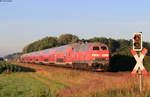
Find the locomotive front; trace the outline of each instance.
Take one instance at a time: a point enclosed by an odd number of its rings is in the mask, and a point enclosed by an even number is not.
[[[107,45],[101,44],[97,45],[99,44],[93,44],[95,45],[91,45],[90,48],[91,49],[90,52],[91,58],[92,60],[91,65],[94,69],[99,71],[106,70],[108,69],[110,57],[109,59],[109,50]]]

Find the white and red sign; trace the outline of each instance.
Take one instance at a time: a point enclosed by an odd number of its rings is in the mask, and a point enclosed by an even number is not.
[[[144,57],[147,53],[148,50],[145,48],[142,50],[143,51],[139,53],[139,56],[136,51],[132,49],[131,52],[137,62],[132,72],[131,71],[131,75],[135,75],[139,74],[138,71],[140,70],[142,75],[147,75],[148,74],[144,66],[143,65],[143,61]]]

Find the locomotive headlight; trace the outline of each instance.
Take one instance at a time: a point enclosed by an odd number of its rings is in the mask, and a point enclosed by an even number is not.
[[[109,57],[109,54],[102,54],[102,57]]]
[[[98,54],[92,54],[92,56],[96,57],[97,56],[101,56]]]

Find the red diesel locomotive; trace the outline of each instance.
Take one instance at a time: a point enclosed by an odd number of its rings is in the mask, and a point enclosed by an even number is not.
[[[109,50],[107,45],[98,43],[74,43],[76,44],[71,44],[58,47],[48,49],[39,51],[26,54],[25,54],[20,57],[20,61],[22,62],[33,63],[39,63],[52,65],[65,66],[74,68],[87,69],[98,70],[102,71],[103,70],[107,70],[109,63]]]

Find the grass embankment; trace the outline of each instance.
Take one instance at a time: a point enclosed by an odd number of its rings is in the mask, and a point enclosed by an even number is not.
[[[0,79],[0,97],[51,97],[55,96],[56,93],[55,93],[57,89],[53,87],[50,87],[53,89],[51,90],[49,86],[42,81],[41,80],[37,80],[37,78],[39,79],[43,79],[42,76],[38,75],[34,72],[33,71],[35,70],[25,67],[21,66],[17,64],[13,64],[6,62],[0,62],[0,72],[1,70]],[[57,83],[52,82],[50,83],[56,86]]]
[[[0,97],[41,97],[43,95],[51,95],[51,91],[49,91],[49,87],[48,87],[44,84],[37,80],[32,78],[33,77],[28,76],[28,74],[24,73],[13,73],[9,74],[1,74],[0,77],[1,81],[0,79]]]
[[[61,68],[52,67],[39,65],[28,64],[24,64],[20,63],[19,66],[23,66],[26,68],[31,68],[35,70],[37,72],[19,72],[15,73],[11,72],[8,74],[9,73],[4,73],[0,74],[0,97],[149,97],[150,95],[150,77],[148,76],[144,78],[144,85],[143,90],[140,94],[138,87],[138,77],[136,76],[131,76],[129,72],[118,72],[114,73],[110,72],[102,72],[96,73],[79,71]]]

